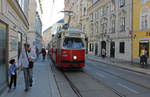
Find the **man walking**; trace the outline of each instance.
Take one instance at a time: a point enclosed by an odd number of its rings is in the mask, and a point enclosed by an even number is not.
[[[24,49],[23,49],[19,58],[19,60],[18,64],[21,69],[22,67],[22,69],[24,73],[25,89],[25,93],[26,92],[29,90],[30,80],[30,76],[29,65],[28,54],[26,53],[30,50],[29,46],[30,48],[30,45],[26,43],[24,45]]]
[[[32,80],[33,76],[33,71],[34,63],[37,57],[36,54],[35,48],[30,48],[28,52],[29,60],[28,58],[29,62],[29,66],[30,78],[30,87],[32,87],[32,86],[33,78]]]

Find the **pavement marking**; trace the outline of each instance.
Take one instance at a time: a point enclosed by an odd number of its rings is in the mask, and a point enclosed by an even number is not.
[[[120,83],[118,83],[118,85],[129,90],[130,91],[136,94],[138,94],[140,93],[135,90],[128,87],[127,86]]]

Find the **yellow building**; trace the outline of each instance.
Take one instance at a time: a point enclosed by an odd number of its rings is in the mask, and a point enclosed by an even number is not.
[[[133,38],[132,45],[133,50],[132,53],[133,61],[135,62],[139,62],[140,56],[140,52],[142,47],[146,48],[148,52],[149,53],[147,53],[149,57],[150,53],[149,50],[150,46],[149,44],[150,40],[150,0],[133,0],[133,27],[132,40]]]

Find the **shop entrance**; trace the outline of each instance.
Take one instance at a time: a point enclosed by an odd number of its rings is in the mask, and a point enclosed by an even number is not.
[[[139,43],[139,57],[141,53],[141,49],[144,48],[145,48],[146,52],[147,50],[147,55],[149,58],[149,41],[147,40],[141,40]]]

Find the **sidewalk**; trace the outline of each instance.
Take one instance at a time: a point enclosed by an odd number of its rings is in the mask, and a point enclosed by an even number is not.
[[[18,76],[17,85],[17,86],[16,90],[12,90],[9,94],[7,91],[9,90],[7,89],[0,97],[60,97],[56,84],[54,78],[52,71],[50,67],[50,63],[47,58],[47,60],[45,61],[37,60],[35,63],[33,73],[34,71],[33,78],[33,86],[28,92],[24,92],[24,81],[23,72],[21,71]]]
[[[115,58],[106,58],[108,57],[104,58],[96,56],[86,55],[86,58],[90,60],[97,61],[105,64],[110,65],[124,69],[132,71],[139,73],[150,75],[150,69],[149,68],[147,69],[141,68],[139,64],[134,64],[136,63],[131,64],[131,63],[126,61],[114,59]]]

